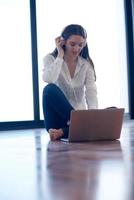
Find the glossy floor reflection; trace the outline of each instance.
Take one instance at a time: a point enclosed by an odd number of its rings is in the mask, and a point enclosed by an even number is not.
[[[77,143],[51,142],[50,141],[47,133],[42,129],[0,132],[0,200],[134,200],[134,194],[133,190],[134,186],[134,121],[128,121],[124,122],[123,126],[121,139],[117,141],[105,142]]]

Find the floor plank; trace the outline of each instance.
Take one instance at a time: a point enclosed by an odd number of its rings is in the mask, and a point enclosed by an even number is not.
[[[3,200],[70,200],[134,200],[134,190],[133,192],[134,184],[134,120],[124,122],[122,130],[121,139],[117,141],[94,142],[86,143],[67,143],[58,141],[56,142],[51,142],[47,133],[42,129],[18,131],[1,131],[0,134],[0,199]]]

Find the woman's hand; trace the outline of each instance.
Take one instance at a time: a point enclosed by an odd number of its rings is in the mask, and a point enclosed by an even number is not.
[[[56,46],[58,51],[58,56],[62,58],[63,58],[64,54],[63,45],[65,44],[65,40],[60,36],[56,38],[55,41]]]

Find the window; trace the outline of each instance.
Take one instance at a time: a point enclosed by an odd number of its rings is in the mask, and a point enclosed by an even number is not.
[[[37,2],[37,19],[38,41],[39,65],[39,72],[40,94],[40,103],[42,100],[42,91],[45,84],[42,80],[42,61],[44,56],[49,53],[53,51],[55,47],[54,41],[55,37],[59,36],[62,30],[65,26],[69,24],[76,23],[80,24],[86,28],[88,35],[88,41],[89,51],[90,55],[94,62],[97,76],[97,82],[96,82],[98,90],[99,108],[104,108],[110,106],[125,107],[125,112],[128,112],[128,99],[127,76],[126,51],[125,30],[124,7],[122,0],[113,0],[109,1],[105,0],[100,1],[96,0],[86,0],[82,1],[83,5],[79,5],[76,0],[72,1],[68,0],[64,7],[62,0],[53,1],[49,0],[41,0]],[[43,118],[42,107],[40,107],[41,114],[41,118]]]
[[[2,0],[0,3],[0,25],[1,29],[0,40],[0,53],[1,57],[0,62],[0,122],[10,121],[33,120],[33,111],[32,76],[31,51],[30,25],[30,16],[29,1],[25,0],[21,1],[13,0]]]

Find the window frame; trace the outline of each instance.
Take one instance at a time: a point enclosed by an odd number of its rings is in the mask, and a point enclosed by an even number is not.
[[[124,0],[124,4],[125,20],[126,38],[126,46],[127,58],[127,62],[128,80],[128,91],[129,109],[130,119],[134,119],[134,86],[134,81],[133,77],[134,73],[134,27],[133,29],[134,21],[134,5],[133,0]]]

